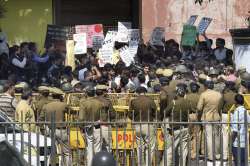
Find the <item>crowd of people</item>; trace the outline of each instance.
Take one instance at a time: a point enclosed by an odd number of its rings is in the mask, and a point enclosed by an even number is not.
[[[14,45],[0,55],[0,79],[2,84],[0,88],[0,112],[13,120],[21,122],[42,121],[52,118],[47,114],[56,111],[56,121],[65,121],[64,113],[68,106],[61,97],[65,93],[77,92],[87,94],[80,100],[78,121],[115,121],[112,111],[112,102],[106,97],[108,93],[137,93],[137,97],[131,100],[127,117],[135,122],[149,122],[158,121],[167,124],[158,126],[164,128],[164,134],[169,134],[174,142],[172,147],[167,150],[168,164],[178,161],[173,159],[173,150],[177,152],[179,148],[183,148],[179,162],[187,163],[185,155],[190,153],[193,160],[202,154],[206,154],[208,160],[214,160],[222,158],[228,161],[229,140],[233,139],[233,153],[236,162],[238,158],[237,153],[240,147],[240,153],[244,153],[245,149],[244,126],[239,130],[238,125],[232,125],[233,136],[229,138],[229,133],[226,124],[220,125],[209,122],[228,122],[228,112],[233,113],[231,122],[245,122],[244,116],[247,109],[242,95],[250,93],[250,75],[243,66],[236,71],[233,61],[233,51],[225,47],[225,40],[220,38],[216,39],[215,48],[213,48],[213,40],[209,39],[204,35],[205,41],[197,41],[195,47],[181,46],[173,39],[165,41],[163,46],[157,46],[141,41],[135,59],[135,63],[128,66],[121,60],[116,64],[105,64],[103,68],[98,66],[98,55],[90,48],[86,54],[76,56],[76,67],[73,71],[71,66],[64,66],[65,54],[55,49],[53,42],[45,47],[45,53],[39,54],[36,43],[32,42],[22,42],[20,46]],[[143,140],[148,142],[153,151],[155,143],[154,125],[135,124],[136,135],[144,138]],[[100,129],[104,138],[108,141],[108,126],[97,125],[91,134],[86,131],[87,135],[100,138]],[[159,112],[153,99],[147,96],[147,93],[160,94],[160,107]],[[34,109],[31,105],[32,92],[40,92],[41,96]],[[100,150],[101,144],[90,142],[91,138],[87,141],[89,152],[94,149],[90,145],[94,144],[95,151]],[[22,92],[21,101],[17,103],[14,97],[15,92]],[[115,51],[127,44],[115,42]],[[35,131],[35,126],[26,125],[23,129]],[[196,124],[188,125],[184,122],[203,122],[207,125]],[[239,159],[243,165],[246,158],[242,154]],[[191,137],[191,151],[189,151],[187,143]],[[183,122],[186,124],[171,124],[167,122]],[[52,93],[53,100],[49,99],[49,93]],[[47,87],[57,87],[52,91]],[[144,165],[142,160],[138,161],[140,165]],[[223,150],[219,147],[223,144]],[[93,153],[89,153],[91,159]],[[222,136],[223,142],[219,141]],[[145,163],[151,162],[146,159]],[[184,143],[181,147],[180,142]],[[62,128],[59,124],[58,128]],[[238,136],[241,136],[239,141]]]

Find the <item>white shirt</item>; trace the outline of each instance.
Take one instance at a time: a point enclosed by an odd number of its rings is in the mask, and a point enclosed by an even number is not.
[[[80,81],[84,81],[85,78],[84,75],[87,70],[87,68],[86,68],[79,70],[78,74],[78,78]]]
[[[231,119],[231,123],[243,123],[241,124],[231,124],[232,130],[232,131],[237,132],[238,135],[233,143],[234,148],[235,147],[238,147],[238,136],[240,137],[240,141],[239,141],[241,149],[245,147],[245,136],[247,133],[245,126],[245,112],[247,116],[247,120],[249,124],[250,120],[250,117],[247,111],[244,107],[245,106],[240,106],[238,107],[237,107],[233,114]]]
[[[13,58],[12,63],[14,65],[21,68],[24,68],[26,64],[27,59],[25,56],[22,61],[20,61],[16,58]]]

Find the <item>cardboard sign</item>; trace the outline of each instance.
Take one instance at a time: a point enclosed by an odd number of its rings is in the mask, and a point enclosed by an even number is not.
[[[71,66],[74,71],[76,65],[75,62],[74,47],[74,41],[72,40],[67,40],[66,43],[66,53],[67,51],[66,55],[65,66]]]
[[[206,31],[208,27],[212,21],[212,18],[203,17],[198,26],[198,30],[199,34],[204,34]]]
[[[153,31],[151,36],[150,43],[153,45],[159,46],[163,46],[164,45],[163,41],[165,40],[165,29],[162,27],[156,27]]]
[[[112,149],[133,149],[137,148],[136,139],[136,132],[131,129],[118,129],[118,131],[117,132],[114,128],[114,130],[112,130]]]
[[[108,48],[112,48],[113,49],[117,34],[117,32],[115,31],[108,31],[106,34],[103,44],[104,45],[101,47],[105,48],[103,47]]]
[[[93,36],[102,36],[103,38],[103,25],[101,24],[94,24],[92,25],[77,25],[75,26],[75,30],[77,34],[82,33],[86,33],[87,35],[87,44],[88,48],[92,48],[93,46]]]
[[[129,47],[126,46],[124,47],[120,49],[119,48],[120,56],[120,57],[127,67],[131,65],[134,61],[134,56],[130,54],[130,52]]]
[[[190,15],[189,21],[188,19],[187,25],[194,25],[194,24],[198,17],[198,15],[192,15],[191,17]]]
[[[74,34],[73,36],[73,39],[75,42],[74,54],[83,54],[87,53],[87,38],[86,33],[82,33],[78,34]]]
[[[48,44],[55,43],[57,41],[66,41],[68,36],[68,28],[63,26],[53,25],[47,25],[47,30],[45,42],[45,46],[50,45]]]
[[[93,49],[96,50],[100,49],[102,46],[104,41],[104,37],[102,36],[93,36],[92,40],[94,41],[92,41],[93,45]]]
[[[98,64],[99,62],[99,67],[104,67],[104,65],[108,63],[112,64],[113,62],[113,58],[112,60],[113,54],[113,49],[111,48],[101,48],[100,50],[99,48],[98,59],[99,57]]]
[[[129,41],[129,28],[130,30],[132,26],[131,22],[118,22],[118,32],[116,40],[119,42],[121,42],[125,43]]]
[[[181,41],[181,45],[184,46],[193,46],[195,45],[197,32],[196,27],[191,25],[184,25],[183,28],[182,36]]]

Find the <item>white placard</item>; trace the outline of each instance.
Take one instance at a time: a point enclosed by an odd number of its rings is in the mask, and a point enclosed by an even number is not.
[[[112,64],[113,62],[112,58],[113,56],[113,48],[111,49],[112,48],[108,48],[104,49],[106,48],[103,48],[99,49],[99,58],[98,62],[100,67],[104,67],[104,65],[108,63]]]
[[[78,34],[74,34],[73,37],[74,42],[75,40],[74,54],[83,54],[87,53],[87,37],[86,33],[82,33]]]
[[[250,53],[250,45],[236,45],[234,46],[235,56],[235,60],[234,58],[236,67],[237,70],[242,67],[245,67],[248,73],[249,71],[250,73],[250,59],[249,61]]]
[[[129,32],[129,45],[132,46],[138,46],[140,39],[140,33],[139,29],[130,29]]]
[[[131,55],[129,48],[130,47],[125,46],[123,47],[120,49],[119,48],[120,56],[120,57],[127,67],[131,65],[134,61],[133,55]]]
[[[129,41],[129,29],[131,29],[132,25],[132,23],[130,22],[118,22],[118,33],[116,39],[118,42],[122,42],[125,43]]]
[[[115,31],[108,31],[106,34],[105,39],[104,39],[102,48],[112,48],[113,49],[117,34],[117,32]]]

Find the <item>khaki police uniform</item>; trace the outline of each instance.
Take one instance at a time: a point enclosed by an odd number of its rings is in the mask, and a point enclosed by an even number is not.
[[[19,122],[26,123],[34,123],[35,121],[35,117],[34,112],[27,100],[21,100],[17,105],[15,115],[15,120]],[[23,124],[23,126],[22,126],[24,131],[30,131],[35,132],[36,130],[36,125],[34,124]]]
[[[202,111],[202,115],[201,120],[206,123],[211,122],[217,122],[221,120],[220,112],[222,108],[223,103],[223,99],[222,94],[214,90],[207,89],[206,91],[201,94],[197,106],[198,111]],[[215,125],[207,124],[204,127],[204,131],[206,142],[207,148],[206,146],[208,158],[209,160],[213,160],[213,142],[215,145],[215,149],[214,150],[216,158],[217,160],[220,156],[220,138],[219,125]],[[204,155],[204,149],[202,145],[202,152]],[[214,139],[213,137],[214,134]]]
[[[137,145],[139,145],[137,149],[138,153],[138,165],[147,165],[145,166],[152,165],[149,163],[152,163],[154,155],[154,151],[156,147],[156,132],[155,127],[154,125],[142,124],[137,124],[136,126],[135,124],[136,136],[138,137],[137,141]],[[157,108],[155,103],[153,99],[147,96],[143,95],[139,95],[139,96],[132,100],[131,101],[130,106],[130,110],[128,116],[132,121],[138,122],[142,121],[143,122],[151,122],[156,120],[156,118],[160,118],[160,113],[157,114]],[[148,155],[149,157],[149,151],[151,152],[150,155],[150,162],[148,157]],[[140,143],[144,143],[144,145],[140,145]],[[146,155],[146,158],[142,157]]]

